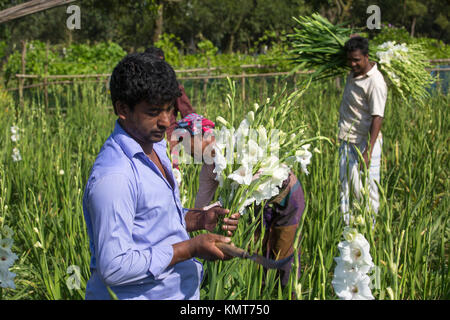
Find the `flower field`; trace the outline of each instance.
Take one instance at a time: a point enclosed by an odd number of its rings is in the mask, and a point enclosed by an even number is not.
[[[79,84],[72,86],[51,87],[49,109],[45,110],[43,92],[28,90],[22,107],[12,97],[0,92],[0,230],[8,230],[9,237],[3,236],[6,250],[17,257],[7,268],[14,275],[14,288],[1,288],[1,299],[83,299],[89,272],[90,251],[82,209],[83,191],[92,165],[103,143],[112,131],[115,117],[107,90],[100,86]],[[449,299],[449,178],[449,97],[434,91],[423,105],[407,104],[389,95],[383,127],[383,147],[380,192],[381,204],[374,224],[371,215],[361,206],[355,206],[352,227],[364,237],[362,254],[371,253],[368,262],[372,267],[366,279],[374,299]],[[311,142],[309,163],[296,162],[292,168],[302,184],[305,193],[306,207],[297,233],[302,237],[295,246],[301,253],[301,260],[294,263],[301,266],[301,276],[292,273],[288,286],[282,288],[274,271],[264,273],[263,268],[248,260],[234,259],[224,262],[204,262],[205,273],[201,289],[201,299],[338,299],[335,273],[339,263],[352,257],[345,247],[356,231],[347,231],[339,209],[339,166],[337,133],[338,109],[342,93],[331,80],[313,83],[283,116],[277,118],[276,105],[273,127],[288,133],[301,126],[305,137],[326,137]],[[193,98],[192,103],[199,113],[215,121],[219,115],[237,129],[257,102],[261,106],[283,92],[282,80],[266,85],[253,78],[247,85],[247,98],[243,102],[239,94],[233,95],[226,80],[214,84],[209,90],[205,105]],[[257,251],[261,249],[261,241],[252,236],[262,215],[250,206],[241,220],[233,241],[237,246]],[[181,194],[186,207],[193,207],[201,164],[182,164]],[[190,83],[185,83],[187,95],[194,96]],[[288,87],[286,91],[289,95],[294,88]],[[10,278],[4,287],[11,287]]]

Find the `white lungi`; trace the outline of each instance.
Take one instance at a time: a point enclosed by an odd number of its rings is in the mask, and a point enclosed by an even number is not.
[[[362,202],[364,190],[364,186],[361,179],[362,173],[360,170],[359,157],[355,148],[358,148],[362,155],[367,146],[367,142],[364,141],[358,144],[353,144],[343,141],[342,142],[339,150],[340,160],[340,180],[341,184],[340,201],[341,212],[344,216],[344,221],[348,226],[350,218],[349,212],[350,208],[350,190],[352,189],[356,200]],[[372,156],[369,165],[368,190],[369,198],[368,204],[375,214],[378,213],[379,203],[379,197],[377,184],[375,182],[380,182],[380,171],[382,144],[381,132],[373,147]]]

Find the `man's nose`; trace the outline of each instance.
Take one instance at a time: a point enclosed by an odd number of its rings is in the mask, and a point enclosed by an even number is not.
[[[170,125],[170,112],[168,111],[165,111],[161,112],[159,117],[158,120],[158,124],[159,126],[168,128]]]

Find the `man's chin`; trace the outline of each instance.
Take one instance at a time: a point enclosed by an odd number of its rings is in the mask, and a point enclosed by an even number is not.
[[[161,134],[152,134],[150,137],[150,141],[151,139],[152,143],[157,143],[162,141],[165,137],[165,133]]]

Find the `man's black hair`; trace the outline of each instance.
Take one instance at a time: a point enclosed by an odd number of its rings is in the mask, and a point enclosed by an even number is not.
[[[136,53],[128,55],[120,61],[114,69],[111,76],[110,83],[110,89],[112,102],[117,116],[117,111],[115,105],[117,101],[127,104],[132,111],[135,105],[143,101],[147,102],[152,106],[156,106],[160,107],[173,102],[181,95],[175,73],[171,66],[163,60],[141,53]]]
[[[351,38],[345,43],[344,48],[347,53],[352,52],[359,49],[363,55],[368,55],[369,51],[369,43],[368,39],[365,38],[360,36],[356,36]]]
[[[163,61],[165,58],[164,51],[161,49],[153,46],[148,48],[144,51],[144,54],[146,54],[150,55],[159,59],[162,57]]]

